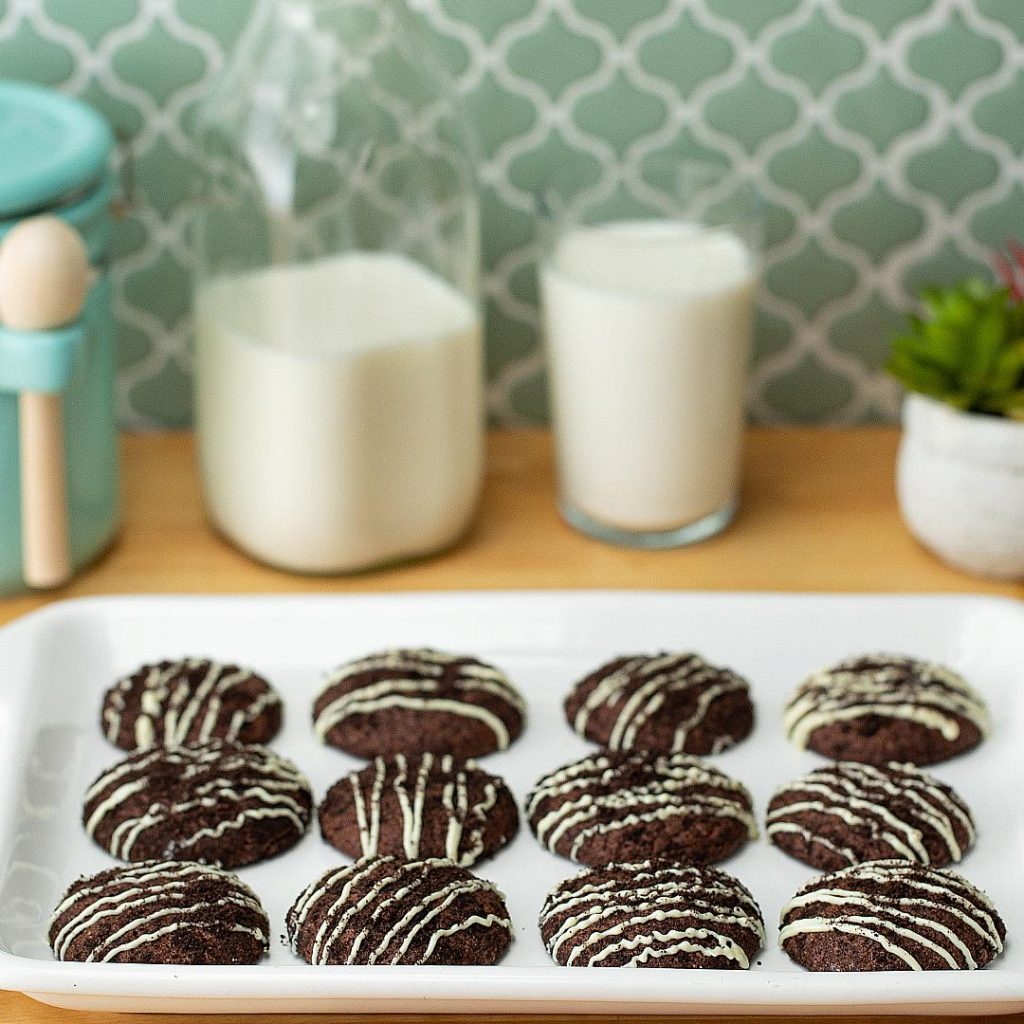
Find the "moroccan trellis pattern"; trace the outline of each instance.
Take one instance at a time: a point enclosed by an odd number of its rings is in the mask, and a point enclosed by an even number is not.
[[[533,191],[554,168],[570,160],[604,174],[615,162],[634,166],[651,154],[669,152],[724,160],[757,180],[769,204],[768,245],[749,410],[757,420],[863,421],[894,416],[899,396],[878,370],[891,334],[922,284],[987,271],[991,250],[1009,235],[1024,236],[1024,3],[1019,0],[409,0],[421,8],[454,72],[481,137],[491,410],[504,422],[540,421],[546,416],[534,278]],[[121,346],[121,414],[126,425],[180,424],[189,420],[188,198],[199,167],[182,125],[251,11],[251,0],[0,0],[0,75],[48,83],[97,105],[132,142],[137,182],[136,207],[119,226],[116,277]]]

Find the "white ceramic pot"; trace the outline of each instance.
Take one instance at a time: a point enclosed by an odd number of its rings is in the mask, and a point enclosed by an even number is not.
[[[897,489],[900,508],[907,526],[920,542],[952,566],[984,577],[1012,580],[1024,579],[1024,422],[955,410],[948,405],[917,394],[909,394],[904,407],[904,432],[898,460]]]

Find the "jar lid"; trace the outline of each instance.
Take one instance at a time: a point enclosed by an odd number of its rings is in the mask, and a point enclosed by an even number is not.
[[[104,173],[113,145],[113,134],[104,119],[86,104],[46,88],[19,82],[0,82],[0,217],[7,218],[41,212],[58,204],[73,194],[93,184]]]

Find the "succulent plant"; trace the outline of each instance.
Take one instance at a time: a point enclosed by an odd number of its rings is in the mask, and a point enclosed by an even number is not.
[[[961,410],[1024,419],[1024,303],[1018,301],[1019,292],[1000,267],[1000,273],[1009,285],[996,288],[974,278],[954,287],[927,289],[922,293],[924,316],[911,316],[908,330],[894,339],[886,369],[909,390],[927,395]],[[1014,272],[1009,262],[1006,270]]]

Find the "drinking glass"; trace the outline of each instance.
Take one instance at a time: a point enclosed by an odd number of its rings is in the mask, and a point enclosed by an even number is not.
[[[563,517],[574,527],[607,542],[650,548],[677,547],[710,537],[726,527],[737,509],[741,466],[746,382],[759,273],[762,203],[753,186],[720,166],[654,159],[639,167],[619,169],[594,182],[579,174],[562,175],[541,197],[544,248],[540,271],[545,341]]]

